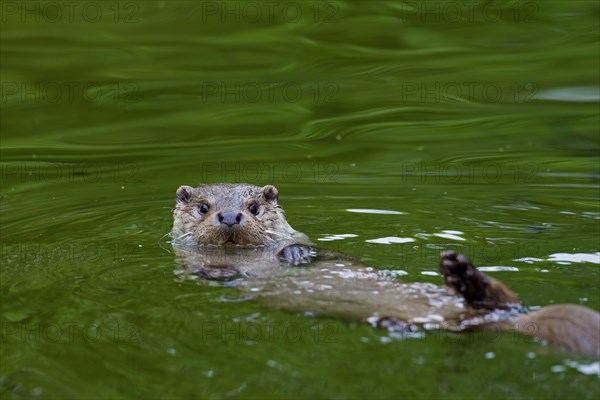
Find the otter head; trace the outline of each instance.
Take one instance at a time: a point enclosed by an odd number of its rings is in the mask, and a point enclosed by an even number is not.
[[[194,188],[186,185],[179,187],[176,193],[176,205],[174,211],[174,222],[171,234],[174,239],[186,243],[192,243],[216,245],[247,245],[272,246],[282,241],[289,241],[295,232],[286,221],[284,212],[278,203],[278,190],[273,186],[269,185],[262,187],[246,184],[210,184]]]

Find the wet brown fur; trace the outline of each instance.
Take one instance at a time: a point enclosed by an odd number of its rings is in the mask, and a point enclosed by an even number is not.
[[[217,245],[226,251],[215,252],[217,248],[175,249],[185,269],[181,274],[201,276],[205,279],[227,279],[243,277],[240,288],[252,293],[255,298],[275,307],[299,311],[314,310],[316,314],[366,320],[373,314],[381,316],[379,326],[402,326],[424,320],[424,316],[437,312],[446,319],[436,326],[448,329],[461,330],[486,326],[485,315],[496,310],[510,310],[503,319],[493,322],[502,328],[514,330],[525,335],[540,338],[592,357],[600,358],[600,314],[588,308],[570,304],[549,306],[530,313],[524,313],[518,296],[503,283],[480,272],[463,256],[451,251],[443,251],[440,268],[446,287],[437,288],[430,284],[404,284],[394,281],[351,259],[322,259],[294,274],[287,274],[281,269],[281,250],[297,247],[289,256],[298,256],[298,247],[313,245],[303,233],[296,231],[287,223],[283,209],[279,206],[277,189],[270,185],[261,187],[245,184],[214,184],[197,187],[182,186],[177,190],[172,235],[174,245]],[[239,212],[239,223],[228,226],[221,223],[218,215],[225,210]],[[255,216],[249,209],[251,203],[259,208]],[[199,212],[203,204],[209,206],[206,213]],[[336,290],[326,289],[334,284]]]

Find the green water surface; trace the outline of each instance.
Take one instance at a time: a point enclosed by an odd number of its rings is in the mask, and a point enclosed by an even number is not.
[[[489,273],[511,286],[531,308],[567,301],[600,310],[599,177],[600,88],[599,3],[595,1],[388,1],[162,1],[28,2],[1,1],[1,116],[1,320],[0,381],[2,398],[336,398],[451,398],[599,398],[599,362],[509,333],[485,332],[461,334],[434,332],[414,337],[401,337],[363,325],[276,311],[238,298],[236,289],[181,280],[173,273],[178,267],[167,238],[177,186],[226,181],[277,185],[289,222],[321,245],[360,258],[373,267],[401,271],[403,281],[442,282],[435,272],[440,247],[466,252],[480,266],[512,268]],[[413,241],[385,244],[368,241],[388,237]]]

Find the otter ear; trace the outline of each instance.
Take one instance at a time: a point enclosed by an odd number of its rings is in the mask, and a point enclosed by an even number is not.
[[[190,201],[192,198],[194,194],[194,190],[191,186],[183,185],[177,189],[176,194],[176,202],[179,204],[184,204]]]
[[[274,186],[270,185],[267,185],[262,188],[263,195],[267,201],[277,203],[278,201],[278,191]]]

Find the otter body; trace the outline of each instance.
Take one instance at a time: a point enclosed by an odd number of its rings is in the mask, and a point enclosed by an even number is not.
[[[518,296],[502,283],[481,273],[465,257],[450,251],[443,252],[440,267],[445,285],[439,286],[428,283],[403,283],[355,260],[335,254],[319,253],[306,235],[293,229],[287,222],[284,211],[279,204],[277,189],[270,185],[261,187],[245,184],[215,184],[196,187],[182,186],[177,190],[172,237],[177,259],[182,267],[176,272],[183,277],[236,286],[246,297],[275,308],[337,318],[367,321],[373,325],[398,330],[422,328],[460,330],[480,328],[493,324],[503,329],[512,329],[526,335],[538,337],[590,356],[600,358],[600,314],[590,309],[576,305],[555,305],[530,313],[525,313]]]

